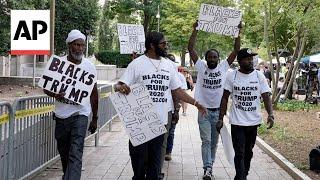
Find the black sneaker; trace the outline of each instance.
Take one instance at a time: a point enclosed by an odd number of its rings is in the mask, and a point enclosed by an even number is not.
[[[159,176],[159,180],[163,180],[164,178],[164,173],[160,173]]]
[[[211,180],[212,178],[212,169],[210,168],[208,168],[204,171],[203,180]]]
[[[166,154],[165,157],[165,161],[171,161],[172,159],[171,154]]]

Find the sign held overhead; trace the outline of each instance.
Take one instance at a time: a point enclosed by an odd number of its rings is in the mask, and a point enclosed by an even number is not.
[[[200,30],[208,32],[212,32],[214,33],[223,35],[228,36],[238,37],[239,33],[239,29],[238,26],[240,23],[242,16],[241,10],[237,10],[213,5],[205,4],[201,4],[199,16],[198,21],[198,25],[197,29]]]
[[[143,54],[145,50],[145,37],[144,28],[142,25],[126,24],[117,24],[118,33],[119,37],[120,47],[120,53],[123,54],[131,54],[134,52],[138,53],[139,54]]]

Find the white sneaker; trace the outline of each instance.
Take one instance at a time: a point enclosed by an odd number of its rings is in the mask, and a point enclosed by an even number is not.
[[[211,180],[212,178],[212,169],[210,168],[208,168],[204,171],[203,180]]]

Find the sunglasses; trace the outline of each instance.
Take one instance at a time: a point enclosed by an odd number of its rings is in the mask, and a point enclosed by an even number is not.
[[[167,45],[168,47],[169,43],[168,41],[164,41],[162,42],[157,43],[160,45]]]

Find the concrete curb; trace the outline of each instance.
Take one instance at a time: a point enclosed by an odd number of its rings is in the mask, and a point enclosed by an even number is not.
[[[308,176],[298,169],[290,162],[284,157],[279,153],[276,151],[264,141],[261,138],[257,137],[256,142],[257,145],[266,153],[282,168],[290,175],[295,179],[304,180],[312,180]]]

